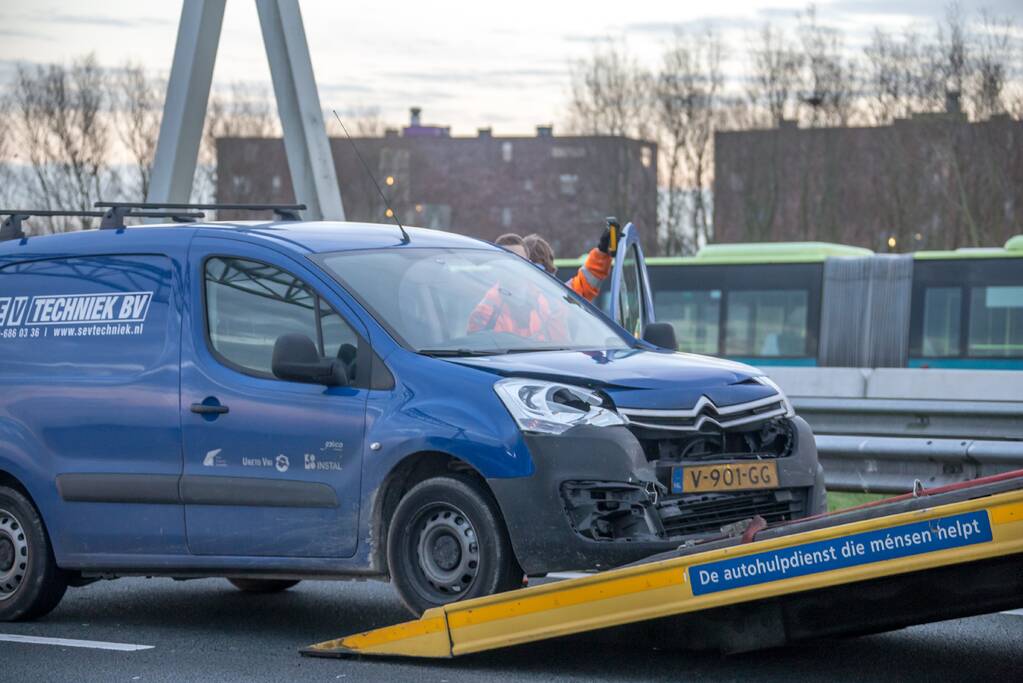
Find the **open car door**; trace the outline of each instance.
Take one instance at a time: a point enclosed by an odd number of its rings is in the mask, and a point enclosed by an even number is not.
[[[620,231],[610,279],[610,291],[604,307],[605,312],[632,335],[642,339],[647,326],[655,321],[655,316],[650,286],[637,227],[630,222]]]

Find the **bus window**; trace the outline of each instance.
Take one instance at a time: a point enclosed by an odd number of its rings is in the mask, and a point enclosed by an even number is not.
[[[922,353],[923,357],[939,357],[958,356],[960,352],[960,329],[961,289],[957,287],[930,287],[925,290],[924,301],[923,338]]]
[[[726,334],[726,355],[761,357],[798,357],[807,355],[807,327],[808,295],[805,290],[736,290],[727,293]]]
[[[1019,286],[990,286],[971,288],[969,323],[968,355],[990,357],[994,356],[1009,357],[1023,356],[1023,287]]]
[[[654,301],[656,317],[658,321],[671,323],[675,328],[678,340],[679,350],[694,353],[714,355],[719,354],[719,326],[721,299],[722,293],[720,289],[710,290],[681,291],[677,290],[654,290]]]

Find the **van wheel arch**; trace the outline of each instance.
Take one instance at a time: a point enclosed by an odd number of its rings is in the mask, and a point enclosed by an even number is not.
[[[4,486],[16,490],[28,500],[38,513],[48,534],[51,533],[41,510],[34,497],[25,485],[13,475],[6,470],[0,469],[0,486]]]
[[[7,472],[0,471],[0,508],[3,512],[1,523],[4,527],[8,554],[5,572],[5,587],[8,592],[0,606],[0,621],[13,621],[32,620],[46,615],[60,603],[73,575],[58,566],[55,559],[50,534],[38,505],[22,483]]]
[[[14,489],[24,496],[35,509],[47,534],[51,539],[51,544],[53,538],[45,515],[42,508],[38,504],[35,498],[27,486],[22,483],[18,478],[6,470],[0,469],[0,486],[5,486]]]
[[[387,560],[387,535],[391,520],[398,505],[404,495],[419,483],[436,476],[456,474],[476,480],[493,498],[493,492],[481,473],[468,462],[443,452],[435,451],[424,451],[408,455],[391,469],[378,491],[373,522],[373,554],[375,563],[386,576],[390,573]]]

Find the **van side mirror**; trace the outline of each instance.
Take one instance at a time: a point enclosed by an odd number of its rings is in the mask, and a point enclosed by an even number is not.
[[[643,339],[648,342],[656,346],[674,351],[677,350],[676,334],[673,325],[669,323],[659,322],[654,322],[646,325],[643,331]]]
[[[349,380],[343,363],[335,359],[321,358],[314,342],[304,334],[290,333],[278,337],[274,346],[272,360],[272,373],[278,378],[283,380],[331,386],[340,386],[347,385]]]

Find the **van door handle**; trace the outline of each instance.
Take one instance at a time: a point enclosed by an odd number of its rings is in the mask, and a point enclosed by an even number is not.
[[[210,405],[202,403],[193,403],[190,408],[191,412],[202,415],[217,415],[229,413],[229,407],[225,405]]]

